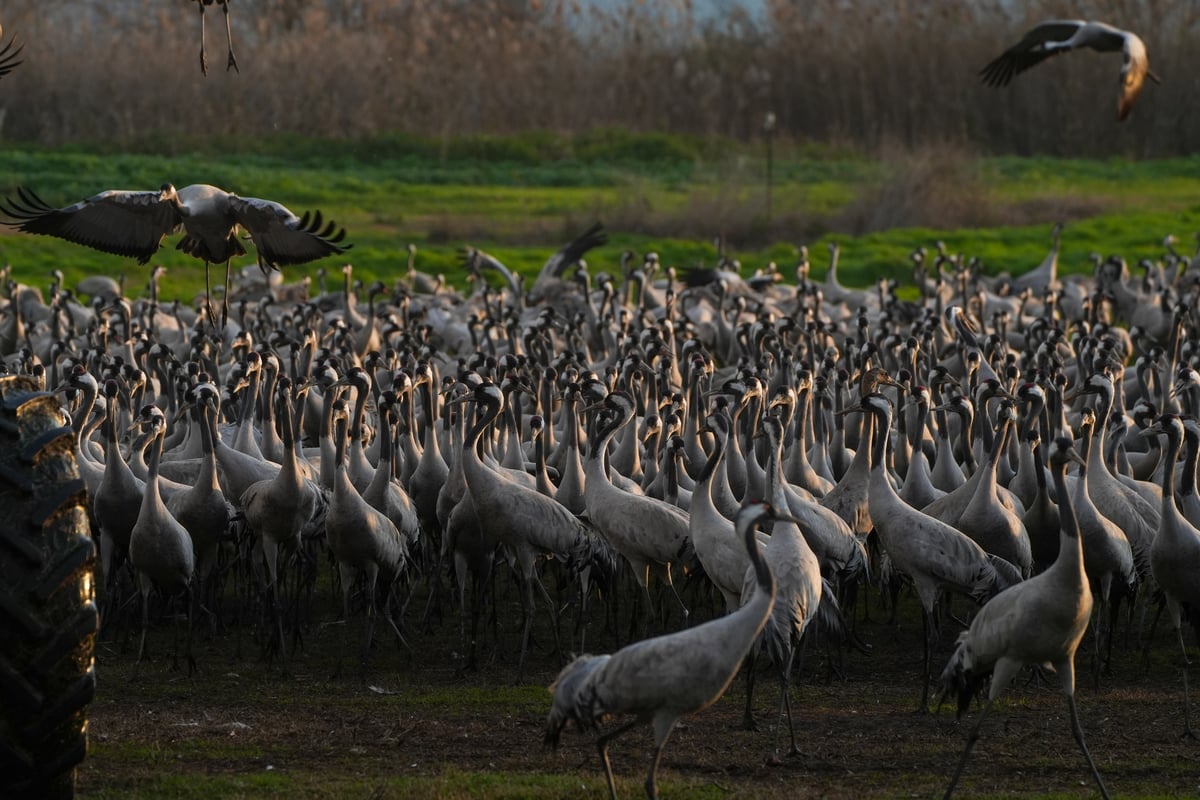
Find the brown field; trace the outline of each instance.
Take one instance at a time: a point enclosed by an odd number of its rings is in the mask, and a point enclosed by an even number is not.
[[[542,747],[542,731],[550,697],[542,688],[554,678],[558,663],[544,625],[523,685],[514,686],[519,607],[515,593],[501,577],[501,650],[485,645],[483,669],[462,675],[457,618],[453,613],[428,633],[416,633],[420,601],[408,612],[412,659],[381,638],[362,681],[348,658],[345,678],[329,679],[341,636],[337,626],[317,625],[286,673],[263,662],[249,634],[199,638],[197,676],[169,670],[170,626],[162,623],[151,635],[155,654],[134,683],[129,681],[136,641],[123,648],[110,639],[98,648],[99,689],[91,715],[92,752],[78,773],[82,797],[340,796],[385,797],[601,797],[607,793],[593,738],[567,730],[558,755]],[[663,797],[874,798],[941,795],[976,712],[957,722],[950,703],[932,714],[915,714],[921,664],[921,630],[915,597],[901,597],[901,624],[893,627],[872,597],[871,620],[857,622],[871,655],[848,654],[843,675],[830,677],[827,657],[819,646],[810,651],[793,697],[801,756],[786,755],[779,766],[768,765],[779,686],[772,669],[761,659],[755,707],[759,731],[740,729],[745,690],[741,677],[714,707],[683,720],[667,746],[660,776]],[[1113,797],[1194,796],[1200,791],[1200,746],[1182,737],[1182,689],[1172,636],[1160,625],[1148,671],[1135,647],[1123,647],[1124,627],[1119,631],[1113,671],[1093,689],[1090,653],[1080,652],[1078,702],[1085,735]],[[1067,708],[1056,686],[1027,681],[1024,675],[996,704],[960,783],[959,796],[1094,796],[1095,786],[1069,731]],[[611,755],[623,797],[640,797],[652,747],[649,728],[640,728],[614,743]],[[947,658],[958,625],[948,618],[934,661],[938,672]],[[596,622],[597,652],[611,649],[614,637]]]

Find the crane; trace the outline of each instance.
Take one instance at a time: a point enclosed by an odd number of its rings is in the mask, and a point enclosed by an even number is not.
[[[635,413],[634,401],[627,393],[618,390],[608,394],[600,404],[605,413],[599,421],[585,461],[585,499],[588,518],[600,533],[629,563],[634,577],[642,591],[646,614],[645,625],[647,629],[654,610],[648,585],[650,570],[661,573],[663,581],[671,590],[686,619],[688,612],[673,584],[672,563],[679,560],[689,547],[690,535],[689,515],[675,506],[653,498],[631,493],[617,487],[605,468],[606,450],[616,432],[631,420]]]
[[[1051,57],[1078,48],[1085,47],[1101,52],[1121,51],[1123,57],[1117,108],[1117,121],[1125,120],[1142,91],[1146,77],[1159,84],[1160,78],[1150,69],[1146,47],[1141,38],[1133,32],[1117,28],[1104,22],[1077,20],[1049,20],[1039,24],[1026,33],[1021,40],[985,66],[980,72],[985,84],[994,87],[1004,87],[1017,75]]]
[[[1190,723],[1190,703],[1187,673],[1188,661],[1181,623],[1184,610],[1198,638],[1200,637],[1200,532],[1180,512],[1174,496],[1175,482],[1174,465],[1179,453],[1184,435],[1184,423],[1177,415],[1167,414],[1159,417],[1147,430],[1167,437],[1167,457],[1163,480],[1162,514],[1159,530],[1150,550],[1150,563],[1154,578],[1164,593],[1171,620],[1176,631],[1183,659],[1184,713],[1184,735],[1196,739]]]
[[[401,644],[406,644],[390,612],[392,590],[407,564],[409,557],[406,540],[389,518],[369,505],[359,494],[351,482],[346,462],[349,417],[344,401],[334,402],[335,472],[331,497],[325,521],[326,535],[330,550],[337,561],[343,596],[343,612],[347,626],[350,619],[350,599],[356,574],[360,572],[366,577],[366,630],[359,665],[364,671],[373,636],[377,584],[381,571],[388,591],[383,605],[383,614]],[[339,656],[338,673],[342,665]]]
[[[748,554],[755,578],[755,589],[747,603],[733,613],[684,630],[632,643],[611,655],[581,655],[564,667],[550,687],[553,699],[545,730],[545,743],[556,749],[564,726],[572,720],[580,730],[597,730],[600,723],[613,715],[636,714],[631,722],[599,736],[597,746],[613,800],[617,797],[608,748],[611,741],[640,724],[651,723],[656,747],[645,786],[648,798],[658,798],[656,775],[666,743],[680,717],[708,708],[722,696],[770,616],[775,597],[775,580],[757,542],[756,529],[763,521],[791,520],[764,501],[746,503],[737,514],[736,531]]]
[[[256,556],[260,554],[267,574],[266,592],[271,597],[276,629],[268,642],[268,653],[278,647],[286,656],[286,643],[283,630],[278,565],[281,547],[300,555],[300,533],[312,518],[318,505],[318,489],[301,474],[297,456],[292,412],[293,394],[291,380],[285,376],[277,381],[275,401],[282,435],[284,457],[275,476],[257,481],[243,491],[239,501],[248,528],[260,536],[255,549]],[[295,394],[301,399],[310,386],[305,385]]]
[[[1054,563],[1045,571],[994,596],[979,611],[968,630],[962,633],[941,678],[945,693],[956,693],[960,716],[990,674],[991,680],[987,703],[973,725],[963,753],[944,798],[950,799],[983,723],[995,699],[1023,667],[1048,663],[1060,674],[1069,709],[1072,732],[1105,799],[1110,797],[1084,739],[1074,697],[1074,656],[1088,624],[1092,605],[1092,594],[1084,568],[1082,537],[1074,515],[1065,476],[1067,461],[1085,463],[1072,446],[1070,437],[1060,437],[1051,445],[1049,457],[1059,503],[1061,524],[1059,553]]]
[[[521,584],[524,619],[521,654],[518,665],[518,681],[523,675],[534,611],[533,586],[537,586],[551,609],[557,642],[557,609],[536,572],[536,561],[543,554],[556,554],[568,559],[581,580],[586,603],[591,565],[586,556],[597,543],[586,525],[558,502],[484,464],[477,451],[483,433],[504,410],[504,395],[499,386],[487,380],[478,383],[471,394],[452,399],[450,403],[455,404],[473,396],[480,416],[466,433],[461,451],[461,467],[477,516],[486,536],[506,545],[514,554]]]
[[[793,663],[807,629],[815,618],[822,602],[831,603],[831,598],[822,600],[824,585],[817,556],[810,547],[802,530],[800,516],[791,521],[776,521],[763,552],[776,578],[776,600],[762,634],[764,644],[781,678],[780,714],[786,710],[790,739],[790,753],[798,754],[789,693]],[[776,508],[787,509],[788,505],[783,486],[783,475],[780,462],[783,448],[783,425],[777,417],[768,416],[759,423],[769,442],[767,472],[771,502]],[[756,578],[748,567],[745,575],[742,598],[746,600],[752,599]],[[778,742],[780,725],[777,714],[772,761],[778,762]],[[752,680],[748,680],[747,703],[747,719],[750,711]],[[752,663],[748,668],[748,676],[753,674]]]
[[[256,247],[258,264],[264,272],[284,266],[302,264],[330,255],[346,253],[353,245],[344,243],[346,232],[330,220],[327,224],[319,210],[298,216],[277,201],[240,196],[211,185],[195,184],[178,189],[166,182],[156,191],[106,190],[71,205],[54,209],[31,189],[19,186],[16,198],[0,204],[0,211],[12,218],[2,223],[24,232],[52,236],[111,254],[133,257],[144,265],[156,254],[164,238],[183,227],[185,234],[175,248],[205,262],[206,300],[210,298],[209,264],[224,261],[226,265],[226,287],[222,323],[227,322],[231,259],[246,253],[239,234],[244,229]]]
[[[186,529],[167,510],[159,490],[159,469],[165,425],[164,416],[150,413],[155,406],[144,406],[138,423],[149,425],[154,435],[149,464],[149,473],[136,520],[129,537],[129,560],[137,572],[142,602],[142,625],[137,664],[142,662],[145,652],[146,635],[149,624],[149,593],[156,584],[165,595],[184,593],[187,606],[188,631],[186,656],[189,676],[195,671],[195,661],[191,649],[193,610],[192,580],[195,566],[195,558],[192,540]]]
[[[932,644],[937,638],[938,600],[945,589],[966,593],[978,602],[985,601],[1009,586],[1020,582],[1023,578],[1017,568],[1003,559],[985,552],[978,544],[950,525],[910,507],[899,497],[888,476],[885,457],[891,423],[891,402],[881,394],[873,393],[863,397],[858,406],[847,407],[846,411],[861,411],[874,416],[874,441],[861,446],[872,447],[868,496],[871,517],[884,549],[897,568],[912,578],[922,605],[924,636],[924,680],[919,709],[926,710],[930,676],[930,655]]]

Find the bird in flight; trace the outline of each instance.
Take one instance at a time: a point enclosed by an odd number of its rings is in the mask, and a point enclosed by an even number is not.
[[[0,204],[0,211],[11,219],[0,221],[23,232],[53,236],[111,254],[133,257],[145,265],[157,252],[164,237],[183,228],[185,234],[175,248],[205,262],[207,296],[209,292],[209,264],[226,262],[225,306],[222,325],[227,320],[230,260],[246,253],[238,232],[244,230],[255,246],[258,264],[264,272],[284,266],[302,264],[330,255],[344,253],[353,246],[345,242],[345,229],[323,219],[320,210],[298,216],[278,202],[258,198],[242,197],[211,185],[191,185],[178,189],[166,182],[158,191],[107,190],[61,209],[49,205],[29,188],[18,188],[16,198]]]
[[[0,77],[4,77],[22,62],[17,59],[23,49],[24,45],[17,46],[15,50],[13,49],[16,44],[16,37],[14,36],[9,42],[0,49]],[[0,39],[3,39],[3,29],[0,25]]]
[[[1049,20],[1038,25],[1025,34],[1022,39],[984,67],[980,72],[985,84],[994,87],[1005,86],[1016,76],[1052,56],[1085,46],[1100,52],[1121,51],[1123,55],[1117,111],[1117,121],[1125,121],[1142,90],[1146,77],[1158,83],[1160,78],[1150,69],[1145,43],[1137,35],[1102,22],[1077,20]]]
[[[231,70],[241,73],[233,50],[231,28],[229,14],[229,0],[195,0],[198,5],[201,23],[201,36],[200,61],[202,74],[208,76],[208,63],[205,45],[205,7],[216,4],[220,6],[224,14],[227,36],[228,51],[227,66],[227,71]]]

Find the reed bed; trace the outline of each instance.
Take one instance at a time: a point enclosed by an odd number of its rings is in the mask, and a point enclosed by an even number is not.
[[[130,143],[154,134],[164,148],[177,136],[294,134],[344,139],[398,132],[447,137],[538,129],[569,134],[605,127],[747,139],[761,138],[764,114],[776,113],[778,137],[875,153],[887,148],[913,150],[950,144],[984,153],[1139,157],[1162,157],[1190,153],[1200,138],[1200,118],[1190,112],[1200,98],[1200,53],[1192,45],[1200,25],[1200,0],[1097,0],[1063,8],[1062,3],[947,0],[902,5],[885,0],[768,0],[763,14],[734,11],[713,18],[684,0],[650,3],[629,0],[581,8],[567,0],[326,0],[266,0],[232,3],[233,36],[242,74],[224,73],[224,31],[220,11],[208,12],[209,77],[201,77],[198,61],[199,20],[193,3],[152,0],[7,0],[2,23],[26,42],[26,65],[5,80],[0,97],[0,136],[52,146],[99,139]],[[1163,84],[1149,86],[1129,122],[1114,123],[1118,56],[1093,54],[1054,60],[1002,90],[986,89],[977,78],[978,69],[1041,19],[1075,15],[1106,20],[1141,33]]]

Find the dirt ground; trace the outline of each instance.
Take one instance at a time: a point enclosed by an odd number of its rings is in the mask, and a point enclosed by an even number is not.
[[[543,623],[523,683],[514,681],[519,605],[502,595],[501,648],[485,643],[482,669],[463,674],[457,614],[453,611],[429,632],[420,632],[418,603],[407,613],[411,659],[381,636],[363,678],[350,657],[343,677],[331,679],[335,653],[353,651],[342,643],[342,626],[317,624],[286,670],[265,663],[248,631],[198,636],[196,676],[169,669],[172,624],[164,620],[151,632],[152,657],[131,681],[136,643],[110,634],[98,647],[99,688],[91,713],[91,753],[78,773],[82,796],[479,796],[606,796],[604,777],[592,736],[566,730],[558,754],[543,748],[542,733],[551,697],[545,690],[560,666]],[[943,793],[979,707],[958,722],[950,703],[933,713],[916,714],[921,674],[921,628],[916,600],[906,596],[900,625],[889,625],[872,599],[871,619],[855,623],[872,652],[846,654],[842,674],[831,676],[825,653],[810,651],[792,694],[800,755],[788,755],[785,727],[781,764],[769,764],[780,685],[766,658],[760,659],[755,701],[756,732],[740,728],[746,687],[740,676],[716,706],[683,720],[668,743],[659,776],[663,797],[930,797]],[[1078,656],[1080,719],[1092,753],[1113,796],[1200,796],[1200,743],[1181,737],[1183,685],[1174,635],[1160,625],[1146,670],[1136,646],[1118,641],[1111,672],[1093,689],[1088,640]],[[1048,684],[1021,677],[991,712],[959,786],[959,796],[1094,796],[1096,787],[1070,732],[1067,706],[1052,675]],[[639,727],[612,745],[612,759],[622,797],[640,797],[652,748],[649,729]],[[947,660],[957,626],[947,620],[934,662],[935,677]],[[612,633],[593,622],[594,653],[617,645]]]

